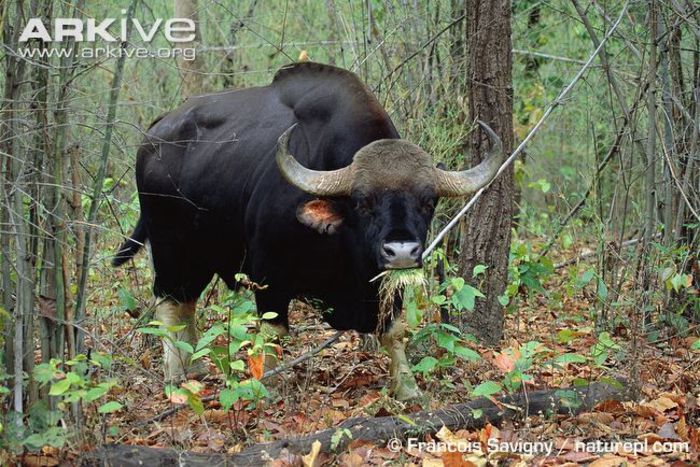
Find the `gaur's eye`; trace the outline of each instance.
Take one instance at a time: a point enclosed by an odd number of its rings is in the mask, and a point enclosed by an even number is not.
[[[423,201],[422,199],[420,206],[422,211],[426,213],[429,213],[433,211],[435,206],[435,203],[433,199],[424,199]]]
[[[363,215],[366,215],[372,212],[372,205],[371,201],[367,198],[361,198],[356,201],[356,205],[355,208],[357,212]]]

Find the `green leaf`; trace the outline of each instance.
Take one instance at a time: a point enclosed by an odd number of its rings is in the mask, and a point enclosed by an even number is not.
[[[204,411],[204,406],[202,401],[199,395],[189,392],[187,402],[190,407],[197,415],[201,415]]]
[[[422,358],[422,360],[411,369],[415,372],[420,372],[426,375],[434,369],[439,363],[437,359],[431,356],[427,356]]]
[[[443,348],[449,352],[454,352],[455,344],[458,340],[456,336],[451,333],[447,332],[439,332],[435,335],[437,344],[437,345]]]
[[[122,287],[118,291],[118,295],[120,302],[121,307],[125,310],[131,311],[137,308],[137,301],[131,293],[127,289]]]
[[[558,332],[558,341],[562,344],[567,344],[571,342],[575,337],[575,334],[573,330],[569,329],[563,329]]]
[[[43,363],[35,366],[32,373],[35,380],[41,383],[47,383],[51,381],[56,373],[56,369],[48,363]]]
[[[491,381],[485,381],[480,384],[474,388],[472,392],[472,396],[475,397],[484,396],[484,397],[492,395],[502,391],[502,386],[498,383]]]
[[[123,406],[122,404],[116,401],[111,401],[102,405],[98,408],[98,412],[102,414],[105,414],[115,412],[120,410],[124,407]]]
[[[691,345],[691,349],[694,350],[700,350],[700,339],[698,339]]]
[[[434,295],[436,296],[432,296],[431,299],[432,303],[433,303],[439,306],[444,304],[447,300],[446,296],[442,295]]]
[[[502,307],[503,306],[504,307],[508,305],[510,301],[510,299],[507,293],[504,293],[504,294],[498,297],[498,300]]]
[[[478,264],[473,268],[472,276],[476,278],[479,274],[483,274],[486,270],[488,268],[486,265]]]
[[[603,301],[607,298],[608,294],[608,290],[606,285],[602,280],[598,280],[598,296],[601,301]]]
[[[278,315],[278,313],[274,312],[265,312],[261,317],[262,320],[271,320],[277,317]]]
[[[244,361],[240,359],[233,361],[229,364],[231,370],[236,371],[243,371],[246,369],[246,365]]]
[[[207,330],[198,341],[196,345],[196,350],[202,349],[215,340],[219,335],[225,334],[226,330],[224,326],[220,324],[216,324]]]
[[[228,411],[239,398],[237,392],[230,388],[224,388],[220,393],[219,399],[222,407],[225,412]]]
[[[460,357],[465,360],[470,361],[477,361],[481,359],[481,357],[478,353],[471,349],[465,346],[457,345],[454,349],[454,354]]]
[[[592,280],[594,276],[594,272],[591,270],[586,270],[577,281],[577,287],[581,288],[587,284]]]
[[[465,285],[457,291],[452,297],[452,301],[458,310],[465,309],[469,311],[473,311],[475,304],[475,297],[484,297],[484,295],[477,289],[467,284],[463,284]]]
[[[141,327],[143,328],[138,328],[137,331],[143,334],[148,334],[157,336],[162,337],[166,337],[167,335],[167,331],[159,327]]]
[[[585,357],[581,355],[573,353],[568,353],[557,356],[554,360],[555,363],[564,365],[571,363],[584,363],[587,361]]]
[[[63,394],[71,387],[71,381],[67,377],[51,385],[51,387],[49,391],[49,395],[54,396],[58,396]]]
[[[175,341],[173,344],[175,347],[185,352],[190,353],[190,354],[194,352],[194,348],[193,347],[190,343],[183,341]]]
[[[109,391],[110,387],[109,385],[99,385],[87,391],[85,398],[86,402],[92,402],[98,399],[103,396]]]
[[[212,350],[209,348],[203,348],[203,349],[196,351],[191,357],[191,361],[197,360],[198,359],[204,356],[209,354]]]

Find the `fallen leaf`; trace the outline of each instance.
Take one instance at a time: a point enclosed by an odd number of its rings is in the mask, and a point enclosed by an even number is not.
[[[594,410],[600,412],[617,413],[621,413],[625,412],[625,408],[621,402],[617,400],[612,399],[606,400],[601,402],[595,406]]]
[[[205,388],[204,384],[196,380],[189,380],[183,383],[182,383],[181,387],[189,391],[194,394],[198,394]]]
[[[58,465],[59,461],[55,457],[31,454],[25,454],[22,459],[22,465],[29,467],[53,467]]]
[[[680,440],[680,438],[676,432],[673,423],[666,423],[658,430],[658,435],[662,438],[668,440]]]
[[[182,392],[173,391],[170,395],[169,397],[169,401],[174,404],[183,404],[187,403],[188,397],[187,395],[182,393]]]
[[[645,405],[651,407],[661,412],[664,412],[671,409],[678,407],[678,403],[666,396],[662,396],[652,401],[644,404]]]
[[[588,467],[616,467],[625,465],[629,465],[629,461],[626,457],[618,456],[610,454],[606,454],[606,455],[590,463]]]
[[[467,467],[473,464],[464,460],[461,452],[444,452],[441,456],[442,464],[443,462],[444,467]]]
[[[596,454],[584,451],[571,451],[561,457],[562,459],[578,463],[582,463],[590,461],[599,458]]]

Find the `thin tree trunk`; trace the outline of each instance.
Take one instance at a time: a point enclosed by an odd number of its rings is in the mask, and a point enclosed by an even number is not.
[[[44,294],[54,295],[55,284],[51,272],[56,267],[52,257],[45,254],[52,251],[51,238],[43,227],[50,222],[41,212],[52,212],[45,209],[40,209],[44,196],[44,190],[40,188],[49,184],[50,180],[43,174],[44,159],[50,152],[51,145],[48,130],[48,88],[50,59],[46,59],[42,66],[36,66],[31,69],[31,95],[29,99],[29,111],[32,115],[35,124],[31,148],[33,165],[32,169],[31,212],[35,213],[30,218],[30,228],[29,235],[32,239],[29,255],[38,269],[40,288]],[[32,376],[32,370],[34,366],[34,343],[35,313],[29,313],[25,318],[25,356],[24,371],[28,374],[27,404],[31,405],[38,397],[38,388]],[[48,24],[52,15],[52,0],[32,0],[30,4],[30,17],[41,17],[44,24]],[[48,361],[51,356],[51,345],[46,326],[41,326],[41,351],[43,361]],[[26,45],[40,49],[46,49],[46,43],[38,40],[32,40]],[[39,241],[42,241],[41,249],[43,253],[39,254]]]
[[[67,163],[66,152],[66,138],[68,127],[68,101],[73,73],[78,64],[78,58],[72,55],[61,59],[58,77],[58,91],[54,116],[55,125],[54,146],[51,160],[54,188],[51,200],[51,229],[53,236],[53,259],[55,266],[54,273],[56,309],[57,320],[54,324],[54,338],[59,358],[63,354],[64,342],[67,334],[69,344],[68,348],[70,357],[75,356],[74,334],[62,324],[65,320],[72,321],[72,317],[67,314],[68,305],[65,275],[65,260],[64,247],[67,243],[66,223],[67,217],[66,203],[63,198],[63,186]],[[83,0],[73,0],[68,15],[79,18],[82,14]],[[77,239],[75,245],[77,252],[82,252],[84,231],[76,228]],[[75,171],[72,180],[77,176],[78,166],[70,155],[71,169]],[[73,183],[73,195],[80,199],[79,191],[80,187]],[[76,277],[81,278],[80,269],[76,267]],[[72,41],[67,48],[74,49],[76,43]]]
[[[101,201],[104,182],[111,144],[113,130],[115,124],[117,107],[123,75],[126,54],[120,54],[116,66],[110,92],[104,137],[102,143],[100,163],[94,182],[93,192],[86,222],[85,244],[82,252],[81,269],[75,306],[75,321],[80,327],[75,330],[76,334],[75,340],[77,353],[81,353],[84,348],[84,337],[81,329],[85,311],[87,277],[89,270],[89,262],[93,235],[91,229],[96,219],[99,206]],[[131,21],[138,0],[131,0],[126,16],[127,24]],[[129,42],[125,41],[121,46],[125,49]]]
[[[12,361],[8,363],[7,368],[12,370],[14,376],[13,391],[13,410],[19,414],[23,414],[24,404],[24,394],[23,379],[25,346],[24,337],[25,316],[32,314],[33,294],[33,277],[32,264],[28,255],[29,247],[28,233],[24,218],[26,183],[24,161],[28,159],[21,157],[20,139],[15,138],[18,104],[21,92],[20,87],[24,80],[25,61],[17,59],[8,52],[5,56],[5,86],[2,113],[2,132],[3,152],[8,154],[5,165],[6,170],[4,184],[5,209],[8,213],[7,218],[14,235],[14,254],[16,278],[14,313],[14,335],[7,340],[12,342]],[[18,0],[12,3],[8,2],[3,12],[5,18],[9,17],[24,18],[24,1]],[[18,29],[4,21],[3,42],[13,48],[17,43]],[[21,416],[16,419],[20,427],[23,421]],[[15,8],[10,16],[12,4]],[[11,254],[11,248],[4,254]]]
[[[180,56],[178,60],[178,65],[182,79],[182,96],[187,97],[201,93],[203,89],[203,80],[204,74],[201,59],[197,58],[190,60]],[[198,10],[198,0],[174,0],[175,17],[191,19],[195,24],[194,40],[189,42],[183,42],[178,45],[184,47],[191,47],[195,48],[201,43],[201,37],[199,29]]]
[[[513,169],[511,164],[478,201],[464,222],[459,263],[460,273],[468,282],[473,282],[472,272],[475,266],[481,264],[488,266],[483,282],[473,284],[483,292],[486,298],[477,301],[475,309],[462,315],[462,326],[489,344],[496,344],[502,339],[504,312],[498,298],[503,295],[507,281],[508,258],[510,245],[514,196]],[[513,132],[511,15],[511,4],[509,0],[474,0],[467,3],[468,78],[467,83],[470,114],[470,120],[480,119],[488,123],[501,137],[506,155],[511,152],[513,144]],[[488,143],[483,133],[475,131],[472,135],[470,144],[473,163],[478,163],[488,149]]]

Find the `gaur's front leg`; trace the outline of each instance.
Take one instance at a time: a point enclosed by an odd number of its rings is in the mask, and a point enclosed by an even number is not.
[[[405,350],[405,336],[406,326],[402,319],[397,317],[389,326],[389,329],[380,336],[380,341],[383,347],[388,351],[390,359],[390,372],[391,384],[390,389],[396,399],[403,401],[419,398],[422,395],[418,387],[408,362]]]

